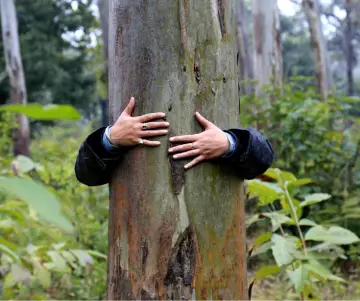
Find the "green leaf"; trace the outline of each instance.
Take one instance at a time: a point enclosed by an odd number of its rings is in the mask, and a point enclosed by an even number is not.
[[[304,179],[300,179],[296,180],[290,184],[297,186],[303,186],[308,184],[315,183],[309,178],[302,178]]]
[[[104,254],[97,251],[91,250],[90,250],[85,251],[90,255],[94,257],[95,257],[107,260],[107,256]]]
[[[345,280],[340,277],[337,276],[332,274],[329,270],[322,265],[319,261],[313,259],[309,261],[309,263],[303,265],[311,272],[311,273],[316,275],[321,276],[319,277],[326,280],[330,280],[342,282],[346,282]]]
[[[332,226],[328,229],[322,226],[314,226],[307,232],[305,236],[305,240],[322,241],[337,245],[343,245],[355,243],[360,241],[359,237],[358,237],[352,232],[344,228],[337,226]]]
[[[269,266],[264,266],[262,267],[255,273],[254,280],[258,280],[262,279],[271,275],[278,274],[282,269],[282,268],[276,265],[267,265]]]
[[[50,258],[51,258],[51,262],[45,263],[44,266],[48,269],[54,271],[61,272],[65,273],[71,271],[65,260],[60,254],[59,252],[55,251],[48,251],[47,253]]]
[[[303,218],[305,219],[301,219],[299,222],[299,225],[302,226],[317,226],[317,225],[314,221],[307,219]]]
[[[324,193],[316,193],[306,196],[306,197],[304,201],[300,203],[300,206],[303,207],[318,203],[326,200],[332,197],[331,196],[331,195]]]
[[[0,252],[2,252],[6,254],[8,256],[14,260],[14,262],[19,262],[20,260],[19,256],[12,250],[7,246],[3,244],[0,243]]]
[[[304,265],[300,265],[298,268],[293,271],[289,270],[287,270],[287,274],[288,274],[291,281],[294,285],[297,293],[301,293],[304,289],[305,283],[308,278],[308,272],[305,266]]]
[[[60,119],[65,120],[77,120],[81,117],[79,113],[73,106],[69,105],[53,105],[55,104],[50,105],[42,106],[36,103],[31,103],[24,105],[15,105],[17,104],[1,105],[0,107],[0,111],[4,111],[8,112],[24,114],[31,118],[39,120],[56,120]]]
[[[272,203],[279,198],[279,193],[281,193],[281,189],[276,189],[276,186],[270,184],[265,182],[260,181],[256,179],[248,181],[248,186],[250,195],[253,196],[258,196],[260,201],[260,206],[264,206]]]
[[[272,225],[272,231],[274,232],[278,230],[282,224],[293,221],[292,220],[292,219],[285,215],[277,212],[272,212],[268,213],[263,213],[263,215],[269,218],[270,218]]]
[[[296,238],[288,236],[285,238],[277,234],[272,235],[272,240],[273,244],[272,249],[273,255],[278,266],[281,266],[286,265],[292,262],[296,254],[298,253],[297,240]]]
[[[71,231],[73,228],[69,221],[61,214],[60,208],[60,204],[54,194],[49,191],[42,185],[34,181],[29,179],[25,179],[14,177],[0,177],[0,189],[7,193],[15,196],[29,205],[44,219],[64,229],[64,230]]]
[[[94,264],[93,263],[93,259],[92,258],[86,251],[82,250],[70,250],[72,254],[76,255],[75,256],[78,260],[81,266],[85,266]]]
[[[15,159],[19,164],[18,168],[20,173],[26,173],[34,169],[39,170],[43,169],[40,165],[34,162],[29,158],[25,156],[21,155],[18,155]]]
[[[273,242],[271,241],[269,241],[265,243],[264,244],[257,248],[255,248],[255,250],[251,253],[251,257],[253,257],[257,255],[265,253],[271,249],[273,245]]]
[[[49,271],[42,266],[39,262],[35,261],[34,262],[34,275],[44,289],[48,289],[50,287],[51,283],[51,276]]]
[[[273,234],[272,232],[266,232],[257,237],[253,243],[253,247],[259,246],[270,240],[271,240],[271,238]]]

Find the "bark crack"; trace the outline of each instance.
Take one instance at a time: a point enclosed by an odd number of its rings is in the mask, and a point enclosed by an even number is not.
[[[227,32],[225,20],[225,4],[226,0],[218,0],[218,15],[220,26],[220,27],[222,38]]]
[[[168,289],[168,298],[180,300],[189,300],[192,296],[192,284],[194,279],[196,263],[197,242],[196,241],[195,231],[191,227],[187,227],[183,233],[179,237],[173,249],[169,262],[168,269],[164,282],[165,285]]]
[[[169,155],[169,162],[171,171],[172,185],[173,191],[175,195],[179,195],[184,184],[185,180],[185,173],[184,169],[183,164],[180,160],[174,160],[172,155]],[[174,134],[170,129],[170,136],[174,136]],[[173,146],[174,145],[169,142],[168,148]]]
[[[186,0],[179,0],[179,12],[180,30],[180,34],[181,50],[183,55],[185,55],[187,46],[187,40],[186,21],[186,16],[188,12],[188,4]]]

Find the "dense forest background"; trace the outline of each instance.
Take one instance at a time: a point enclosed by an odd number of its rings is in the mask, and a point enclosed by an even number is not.
[[[241,126],[254,126],[271,140],[277,155],[272,169],[256,180],[248,181],[247,215],[249,262],[249,279],[253,299],[356,299],[360,294],[360,167],[360,67],[358,63],[360,48],[360,0],[251,0],[235,0],[239,2],[237,21]],[[78,0],[15,0],[21,54],[27,93],[27,109],[11,107],[11,79],[4,54],[0,58],[0,191],[0,295],[5,299],[105,299],[106,275],[108,196],[108,187],[89,188],[77,182],[74,173],[74,163],[81,141],[94,129],[107,124],[107,38],[106,1]],[[30,123],[29,154],[13,152],[13,128],[19,127],[14,112],[28,115]],[[3,39],[0,43],[0,53],[7,54]]]

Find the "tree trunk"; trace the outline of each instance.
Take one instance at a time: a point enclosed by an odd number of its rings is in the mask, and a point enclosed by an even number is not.
[[[346,18],[345,38],[346,50],[347,72],[348,91],[348,95],[351,96],[354,94],[353,68],[354,54],[352,42],[353,38],[352,23],[352,5],[351,0],[346,0],[345,3],[345,7],[347,15]]]
[[[245,83],[241,85],[241,94],[251,94],[253,89],[252,89],[254,77],[253,63],[253,59],[250,53],[251,49],[250,49],[247,23],[245,17],[245,7],[244,0],[240,0],[239,3],[237,13],[237,32],[238,52],[239,50],[238,57],[240,68],[240,79]]]
[[[10,100],[12,104],[27,104],[27,95],[25,83],[25,79],[21,57],[19,42],[18,28],[16,12],[14,2],[13,0],[0,0],[1,8],[2,33],[5,59],[7,71],[9,76],[10,86]],[[14,154],[17,155],[21,154],[28,156],[29,154],[29,123],[27,117],[24,115],[18,115],[17,118],[18,123],[17,127],[14,131]]]
[[[272,1],[266,0],[253,0],[253,13],[254,35],[255,59],[254,61],[255,71],[254,77],[257,83],[256,90],[257,94],[261,93],[264,85],[267,85],[273,82],[277,87],[282,87],[283,75],[283,71],[280,29],[280,22],[279,11],[276,0]]]
[[[333,88],[333,85],[327,48],[326,42],[323,36],[322,27],[319,9],[319,5],[318,0],[303,0],[302,5],[305,14],[308,22],[312,45],[314,53],[315,66],[315,70],[319,92],[322,98],[322,99],[326,99]]]
[[[100,22],[101,26],[103,43],[104,57],[104,68],[103,73],[101,77],[101,80],[108,89],[108,52],[109,46],[108,48],[109,40],[108,38],[109,34],[109,0],[98,0],[98,4],[100,17]],[[102,126],[107,126],[109,123],[109,118],[108,114],[109,108],[108,91],[106,91],[105,99],[101,99],[100,102],[102,114]]]
[[[245,227],[244,222],[244,190],[242,181],[226,168],[213,163],[204,163],[184,173],[183,162],[174,161],[167,155],[168,137],[163,137],[161,146],[157,148],[137,147],[127,153],[114,174],[110,186],[110,198],[108,272],[108,299],[217,299],[247,299]],[[194,111],[198,110],[221,128],[239,126],[238,68],[236,64],[236,1],[217,0],[151,1],[111,0],[110,5],[109,66],[110,119],[115,121],[131,97],[136,99],[135,115],[158,111],[167,112],[167,119],[170,123],[170,136],[186,134],[202,131],[194,118]]]

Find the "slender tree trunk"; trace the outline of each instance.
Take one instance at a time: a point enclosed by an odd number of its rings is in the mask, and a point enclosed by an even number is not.
[[[256,91],[258,95],[261,93],[264,85],[269,85],[272,81],[277,87],[282,87],[283,75],[282,52],[280,34],[280,22],[279,11],[276,0],[271,1],[267,0],[253,0],[253,13],[254,35],[255,59],[254,63],[255,69],[254,77],[257,83]]]
[[[112,178],[110,186],[110,195],[108,277],[108,299],[203,299],[247,299],[244,212],[244,190],[242,181],[229,170],[214,163],[204,163],[184,173],[183,162],[174,161],[167,155],[168,137],[163,137],[161,146],[157,148],[135,147],[126,154]],[[167,119],[170,123],[170,136],[202,131],[193,116],[196,109],[223,129],[239,125],[239,105],[236,57],[236,1],[217,0],[155,1],[111,0],[110,5],[109,63],[110,85],[110,112],[112,122],[116,119],[132,95],[137,100],[135,115],[157,111],[167,112]]]
[[[347,15],[346,20],[345,38],[346,48],[347,73],[348,91],[348,95],[351,96],[354,94],[353,67],[353,57],[354,55],[352,41],[353,37],[352,26],[352,5],[351,0],[346,0],[345,3],[345,7]]]
[[[108,52],[109,46],[108,48],[109,40],[108,38],[109,34],[109,0],[98,0],[98,4],[100,17],[100,21],[102,32],[103,45],[104,55],[104,69],[103,73],[101,77],[101,81],[108,87]],[[109,122],[109,118],[108,114],[109,108],[108,91],[106,91],[105,99],[101,99],[100,101],[102,113],[102,126],[107,126]]]
[[[19,42],[18,27],[15,5],[13,0],[0,0],[1,8],[2,33],[5,59],[7,71],[9,76],[10,86],[10,100],[12,104],[27,104],[27,95],[25,83],[25,79],[21,57]],[[21,154],[28,156],[29,154],[29,123],[27,117],[24,115],[17,115],[18,125],[14,132],[14,154],[17,155]]]
[[[244,84],[241,85],[242,90],[242,94],[248,94],[252,93],[252,82],[254,78],[253,62],[253,58],[249,51],[251,51],[249,43],[248,30],[247,23],[245,17],[245,7],[244,0],[240,0],[239,3],[237,13],[237,35],[238,49],[239,53],[238,54],[240,77],[241,81],[244,81]]]
[[[318,0],[303,0],[302,5],[305,14],[308,22],[312,45],[314,53],[315,65],[317,82],[319,91],[321,95],[322,99],[326,99],[333,88],[333,84],[328,54],[326,42],[323,36],[322,27],[319,9],[319,5]]]

